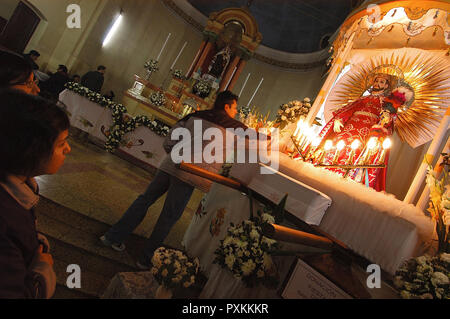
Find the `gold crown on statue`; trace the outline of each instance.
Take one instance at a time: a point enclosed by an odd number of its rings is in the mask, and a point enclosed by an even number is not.
[[[372,85],[374,81],[377,77],[383,77],[389,81],[389,86],[390,90],[391,90],[397,87],[399,81],[404,79],[404,75],[401,69],[395,65],[391,64],[383,64],[373,69],[369,74],[366,79],[366,89],[369,89]]]

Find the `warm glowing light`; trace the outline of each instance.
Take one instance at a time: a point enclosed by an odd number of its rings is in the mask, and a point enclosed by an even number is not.
[[[345,142],[341,140],[341,142],[340,140],[337,144],[337,150],[341,151],[346,145]]]
[[[360,141],[356,139],[356,140],[353,141],[351,145],[351,148],[354,150],[358,149],[360,145]]]
[[[386,138],[383,143],[383,149],[385,149],[385,150],[390,148],[392,146],[392,142],[391,142],[390,138]]]
[[[373,138],[370,138],[367,144],[367,148],[371,150],[375,148],[377,144],[377,138],[375,137],[371,137]]]
[[[122,20],[122,13],[120,13],[118,17],[116,19],[113,25],[109,31],[103,42],[102,46],[104,47],[105,46],[109,43],[111,39],[118,29],[120,24]]]
[[[324,148],[325,151],[328,151],[332,149],[333,147],[333,142],[331,140],[327,140],[325,143]]]
[[[318,147],[321,141],[321,138],[319,137],[315,137],[312,142],[311,145],[314,147]]]

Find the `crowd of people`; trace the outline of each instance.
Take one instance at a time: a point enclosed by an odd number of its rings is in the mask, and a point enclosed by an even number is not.
[[[66,114],[54,100],[38,96],[44,90],[56,95],[68,78],[66,66],[60,65],[56,73],[51,76],[45,85],[39,85],[34,73],[36,67],[24,57],[0,50],[0,154],[0,235],[0,298],[51,298],[55,292],[56,278],[48,240],[37,230],[35,208],[39,199],[38,186],[35,177],[46,174],[55,174],[63,164],[66,157],[71,151],[68,141],[70,122]],[[136,269],[150,269],[150,261],[154,251],[162,244],[173,226],[181,216],[195,187],[207,189],[211,182],[182,171],[173,162],[170,153],[176,142],[172,140],[170,133],[163,144],[168,155],[145,192],[136,199],[122,217],[100,240],[105,245],[119,251],[125,250],[125,240],[141,222],[147,213],[148,208],[164,194],[168,193],[162,212],[141,256],[136,263]],[[193,130],[195,120],[204,121],[203,128],[214,126],[224,130],[228,128],[247,128],[234,118],[237,113],[237,96],[228,91],[219,94],[212,110],[199,112],[189,115],[178,122],[174,128],[182,127]],[[99,67],[97,71],[88,73],[80,79],[82,84],[95,85],[99,89],[103,80],[104,67]],[[204,165],[214,171],[218,172],[220,163]],[[36,55],[31,52],[29,58],[36,63]],[[194,143],[194,136],[190,143]]]

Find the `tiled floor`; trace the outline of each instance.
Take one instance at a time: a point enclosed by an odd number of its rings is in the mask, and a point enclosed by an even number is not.
[[[72,148],[71,152],[68,156],[64,165],[57,174],[37,177],[41,195],[55,202],[95,219],[111,225],[117,221],[140,193],[144,191],[152,178],[152,174],[114,155],[108,153],[96,145],[84,143],[77,139],[70,138],[69,142]],[[183,215],[164,242],[172,247],[181,248],[181,241],[193,215],[203,195],[204,194],[196,189]],[[136,229],[135,233],[148,238],[154,226],[162,208],[166,196],[164,196],[151,206],[146,217],[141,225]]]

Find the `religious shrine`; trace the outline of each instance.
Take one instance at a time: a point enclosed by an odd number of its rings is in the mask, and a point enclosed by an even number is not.
[[[151,74],[157,70],[158,58],[146,63],[147,74],[145,78],[135,75],[135,81],[133,87],[126,92],[123,103],[135,109],[131,111],[131,115],[144,114],[149,115],[171,125],[186,115],[197,110],[204,110],[212,108],[214,102],[218,92],[233,89],[244,68],[261,41],[262,37],[258,30],[258,25],[246,7],[241,8],[230,8],[211,14],[203,33],[203,40],[193,61],[186,74],[174,73],[173,67],[183,51],[184,45],[170,68],[170,81],[167,87],[165,82],[160,88],[151,83]],[[171,34],[169,34],[160,52],[162,52]]]

